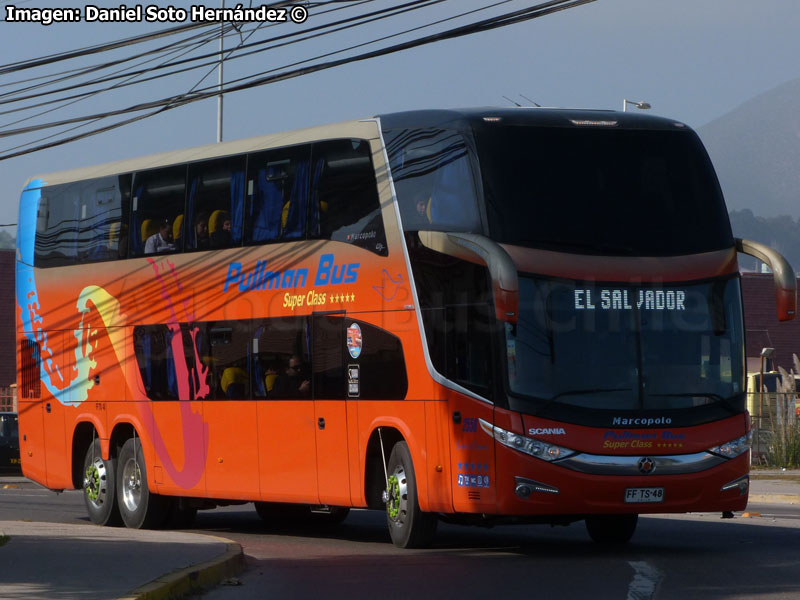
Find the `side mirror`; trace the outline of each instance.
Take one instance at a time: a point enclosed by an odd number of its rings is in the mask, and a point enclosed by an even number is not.
[[[510,256],[499,244],[479,234],[430,231],[419,231],[418,235],[423,245],[432,250],[474,263],[487,265],[492,282],[496,316],[500,322],[517,323],[519,300],[519,284],[516,266]]]
[[[791,266],[782,255],[773,249],[763,244],[749,240],[736,238],[735,242],[737,251],[757,258],[769,266],[773,273],[776,295],[777,316],[780,321],[788,321],[795,318],[797,307],[797,278]]]

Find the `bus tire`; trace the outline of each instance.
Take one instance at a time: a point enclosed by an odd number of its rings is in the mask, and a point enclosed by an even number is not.
[[[147,472],[140,439],[130,437],[124,444],[119,452],[117,468],[118,472],[118,500],[119,510],[123,521],[127,527],[135,529],[147,529],[156,528],[164,524],[169,506],[168,499],[150,492],[147,481]]]
[[[387,522],[391,538],[395,546],[402,548],[418,548],[430,546],[434,536],[438,521],[436,514],[422,512],[419,506],[416,478],[410,451],[406,442],[400,441],[393,447],[387,467],[389,479],[389,483],[386,493],[386,506]]]
[[[595,543],[610,545],[617,544],[624,544],[630,541],[635,531],[638,521],[638,514],[631,515],[596,515],[588,516],[585,521],[588,534]]]
[[[112,457],[108,460],[102,459],[100,439],[95,439],[87,450],[83,465],[83,494],[89,518],[93,524],[115,526],[122,523],[118,507],[116,489],[116,460]]]

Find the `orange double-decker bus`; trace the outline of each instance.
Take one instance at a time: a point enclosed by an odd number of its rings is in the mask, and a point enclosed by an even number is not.
[[[733,238],[717,178],[696,133],[673,120],[611,112],[534,109],[411,112],[197,148],[34,178],[21,194],[17,271],[20,450],[24,475],[52,489],[82,488],[91,521],[140,528],[187,522],[199,508],[253,501],[260,516],[338,522],[353,507],[385,510],[393,542],[402,548],[428,544],[439,519],[468,523],[585,521],[591,538],[603,542],[628,541],[641,513],[743,510],[748,496],[750,423],[745,407],[744,330],[736,250],[756,255],[774,269],[780,319],[795,316],[795,276],[782,257],[765,246]]]

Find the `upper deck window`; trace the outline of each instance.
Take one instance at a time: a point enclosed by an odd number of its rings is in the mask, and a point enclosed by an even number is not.
[[[132,255],[137,256],[174,252],[183,249],[184,215],[186,180],[186,165],[136,172],[133,183],[131,242]]]
[[[35,264],[38,268],[100,261],[126,257],[127,248],[127,216],[130,199],[130,175],[124,175],[87,180],[73,183],[43,187],[38,210],[35,249]]]
[[[400,209],[403,227],[407,231],[428,230],[474,232],[481,230],[480,220],[467,147],[464,138],[456,131],[430,128],[385,132],[393,181]]]
[[[316,143],[312,149],[313,163],[309,224],[311,237],[340,241],[358,246],[384,256],[388,252],[382,218],[376,181],[369,143],[364,140],[346,139]]]
[[[697,136],[688,130],[628,130],[612,128],[583,128],[539,127],[480,124],[475,129],[487,213],[491,237],[496,241],[523,246],[601,255],[663,256],[692,254],[733,247],[733,239],[725,206],[711,163]]]

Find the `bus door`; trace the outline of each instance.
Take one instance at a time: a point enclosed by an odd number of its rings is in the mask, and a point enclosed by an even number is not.
[[[315,433],[316,427],[315,411],[311,393],[309,349],[311,344],[310,318],[305,317],[267,319],[253,322],[254,366],[253,384],[254,395],[257,399],[257,415],[258,429],[257,440],[260,463],[260,486],[262,501],[319,504],[317,480],[316,447]],[[252,444],[253,440],[240,440],[242,444]]]
[[[44,439],[45,460],[47,469],[47,487],[54,489],[64,489],[72,486],[71,478],[65,479],[64,474],[71,473],[68,463],[65,424],[65,405],[44,389],[41,405]],[[61,391],[61,401],[70,402],[79,398],[72,398],[77,394],[77,386],[72,386],[71,378],[77,376],[73,368],[75,361],[74,349],[77,342],[72,331],[47,331],[47,350],[43,351],[42,360],[52,359],[50,377],[53,387]]]
[[[24,474],[29,478],[46,485],[45,443],[43,427],[42,388],[40,370],[40,345],[27,338],[35,334],[26,334],[19,337],[18,374],[18,399],[17,406],[20,430],[20,440],[19,449],[24,468]]]
[[[334,315],[313,315],[313,338],[312,367],[314,395],[317,473],[320,503],[329,505],[347,506],[351,504],[348,460],[347,393],[345,321],[342,314]]]
[[[258,498],[260,490],[260,455],[255,450],[258,440],[258,421],[257,402],[253,400],[250,385],[254,382],[253,351],[259,344],[253,339],[248,321],[232,320],[201,323],[197,324],[199,349],[207,364],[209,389],[203,402],[203,418],[207,425],[208,455],[206,459],[206,488],[208,497],[246,500]]]

